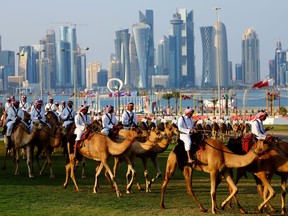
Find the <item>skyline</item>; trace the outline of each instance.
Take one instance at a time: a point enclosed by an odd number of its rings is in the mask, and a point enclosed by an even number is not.
[[[200,77],[202,70],[202,52],[200,31],[200,27],[205,26],[213,26],[216,21],[216,12],[212,8],[217,6],[222,9],[219,11],[220,21],[224,23],[226,27],[228,44],[228,60],[233,62],[233,72],[235,72],[235,63],[241,63],[241,38],[247,28],[253,28],[258,35],[260,42],[260,67],[261,79],[268,75],[268,61],[274,58],[276,47],[276,43],[279,37],[285,51],[288,47],[288,29],[281,26],[285,26],[284,17],[288,2],[284,0],[280,0],[275,3],[271,1],[265,3],[259,0],[250,1],[246,0],[235,2],[221,0],[217,1],[199,1],[180,0],[176,2],[170,2],[166,4],[150,0],[128,1],[105,1],[107,2],[89,0],[77,1],[73,0],[69,1],[70,5],[64,0],[60,1],[50,0],[49,4],[45,4],[45,8],[41,8],[42,4],[35,0],[30,0],[26,2],[13,0],[4,3],[0,14],[1,22],[1,27],[0,34],[2,37],[2,50],[11,50],[17,52],[20,46],[38,44],[45,34],[47,29],[54,29],[56,34],[56,39],[59,40],[59,26],[69,23],[76,24],[78,44],[82,47],[89,47],[87,54],[87,62],[98,61],[102,63],[104,69],[108,69],[108,64],[111,54],[115,52],[114,44],[115,32],[119,30],[128,28],[130,33],[132,32],[132,25],[139,22],[139,11],[143,12],[147,9],[154,10],[154,46],[155,48],[164,35],[168,35],[171,28],[170,21],[177,8],[185,8],[189,11],[193,10],[194,18],[195,52],[196,80]]]

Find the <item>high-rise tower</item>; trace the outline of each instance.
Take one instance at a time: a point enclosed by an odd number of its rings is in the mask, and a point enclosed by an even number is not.
[[[147,58],[147,76],[148,74],[147,85],[149,87],[151,87],[151,78],[153,74],[154,76],[154,19],[153,10],[146,10],[145,12],[145,16],[140,10],[139,13],[139,22],[142,23],[146,24],[150,27],[148,43]]]
[[[172,20],[170,20],[170,24],[172,25],[172,33],[169,37],[169,84],[171,88],[179,88],[182,84],[182,60],[181,62],[182,56],[182,28],[183,20],[181,19],[181,15],[180,15],[177,10],[176,12],[173,16]]]
[[[242,67],[244,84],[252,84],[256,83],[260,81],[260,66],[259,45],[259,41],[258,36],[254,30],[253,28],[247,28],[242,36]]]

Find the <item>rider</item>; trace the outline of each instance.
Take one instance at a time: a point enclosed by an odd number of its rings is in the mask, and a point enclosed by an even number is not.
[[[44,123],[46,122],[45,113],[42,107],[43,103],[43,101],[41,100],[37,100],[35,103],[33,110],[31,112],[31,119],[33,123],[36,122],[44,122]],[[33,124],[31,124],[30,127],[30,131],[32,131]]]
[[[265,135],[266,131],[263,125],[263,121],[265,121],[265,120],[268,115],[265,111],[260,111],[255,117],[252,121],[252,133],[255,139],[260,140],[264,140],[271,136],[269,135]]]
[[[105,113],[102,117],[102,123],[103,129],[100,131],[108,135],[110,135],[109,134],[113,128],[114,127],[118,124],[118,120],[117,120],[115,115],[114,112],[114,107],[111,105],[107,105],[105,111]]]
[[[58,113],[60,117],[63,111],[66,107],[66,101],[61,101],[61,103],[58,108]]]
[[[68,125],[74,122],[74,119],[76,115],[75,111],[73,109],[73,103],[72,101],[68,101],[67,104],[67,108],[66,106],[62,112],[61,117],[61,119],[64,121],[62,126],[66,128]]]
[[[184,143],[184,147],[188,157],[188,165],[192,166],[195,162],[195,160],[193,160],[190,154],[190,151],[192,146],[191,135],[194,133],[195,129],[194,123],[192,118],[194,111],[193,109],[188,107],[188,108],[185,109],[185,114],[181,117],[178,120],[178,129],[180,133],[180,141],[181,139]]]
[[[49,97],[47,104],[45,106],[45,111],[53,111],[55,106],[53,103],[53,101],[54,101],[52,97]]]
[[[79,113],[75,116],[75,122],[76,128],[74,132],[75,135],[76,133],[76,138],[75,140],[77,145],[77,141],[79,143],[80,140],[83,133],[86,128],[91,122],[90,116],[87,114],[89,109],[89,106],[87,105],[83,105],[85,106],[81,106]]]
[[[6,98],[5,109],[6,113],[7,112],[9,108],[9,106],[10,108],[12,104],[11,103],[11,99],[12,98],[8,97]]]
[[[122,117],[122,122],[124,126],[124,130],[125,129],[129,130],[131,127],[136,126],[137,128],[137,122],[138,124],[136,116],[137,115],[133,112],[134,108],[134,104],[133,102],[129,102],[127,105],[127,109],[123,112]]]
[[[27,96],[23,95],[21,98],[20,105],[20,109],[21,107],[23,111],[29,112],[30,108],[30,105],[27,101]]]
[[[11,140],[11,135],[13,127],[13,126],[16,122],[17,121],[22,121],[24,118],[24,114],[23,110],[19,107],[19,103],[21,103],[17,100],[15,100],[12,104],[12,105],[8,110],[8,114],[6,119],[6,123],[7,129],[6,135],[9,141]]]

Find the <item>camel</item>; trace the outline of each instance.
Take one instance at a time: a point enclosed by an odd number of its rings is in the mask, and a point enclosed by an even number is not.
[[[14,154],[15,171],[14,175],[19,175],[19,150],[22,148],[27,148],[27,162],[28,172],[29,178],[33,178],[32,170],[31,166],[32,160],[32,154],[31,143],[33,139],[37,136],[38,132],[42,129],[43,125],[38,123],[34,123],[34,126],[32,131],[30,134],[30,130],[27,124],[19,121],[15,127],[11,135],[12,146]],[[6,166],[6,160],[7,154],[5,157],[4,164],[3,168],[4,167]],[[9,140],[5,140],[6,143]],[[7,139],[6,137],[5,135],[5,139]]]
[[[219,131],[219,127],[218,123],[214,122],[212,122],[212,138],[215,139],[217,138],[217,135]]]
[[[91,159],[98,161],[98,167],[96,168],[95,181],[93,192],[98,194],[98,178],[104,166],[108,173],[116,192],[116,196],[120,198],[121,194],[116,184],[115,178],[108,164],[108,160],[109,156],[118,156],[124,153],[132,144],[135,140],[138,135],[139,131],[132,127],[129,131],[130,133],[124,141],[120,143],[115,143],[107,136],[97,132],[93,134],[91,138],[88,138],[81,142],[81,146],[76,147],[78,152],[85,157]],[[77,191],[79,191],[79,188],[76,182],[74,174],[75,158],[75,154],[69,154],[70,162],[66,166],[66,178],[63,186],[66,188],[68,183],[68,176],[70,171],[70,176],[74,184]],[[71,145],[67,144],[68,151]]]
[[[259,141],[255,143],[252,149],[245,155],[237,155],[233,154],[229,149],[218,140],[212,139],[204,139],[201,143],[203,146],[196,152],[197,158],[195,169],[186,165],[187,155],[184,149],[183,143],[178,144],[170,153],[167,160],[165,177],[164,178],[161,189],[161,198],[160,207],[165,209],[164,201],[164,197],[167,185],[169,181],[172,177],[175,171],[178,163],[180,168],[183,172],[186,182],[187,192],[200,209],[200,211],[205,212],[207,211],[199,202],[195,196],[192,187],[192,179],[193,169],[201,171],[210,173],[211,188],[210,190],[212,206],[212,213],[216,215],[216,190],[217,186],[220,181],[220,173],[224,176],[228,184],[232,189],[232,193],[228,197],[228,198],[221,203],[221,208],[224,208],[227,203],[237,192],[237,188],[232,179],[229,168],[237,168],[246,166],[252,162],[258,155],[259,151],[263,150],[264,146],[263,141]]]
[[[162,175],[159,164],[157,158],[157,154],[165,151],[171,141],[173,135],[178,135],[178,129],[175,127],[169,124],[163,124],[163,129],[162,136],[163,138],[157,142],[155,142],[153,146],[149,146],[152,147],[148,149],[147,146],[145,151],[143,151],[143,149],[137,145],[133,143],[128,150],[124,155],[129,155],[130,159],[133,165],[136,156],[141,158],[144,169],[144,174],[146,185],[146,192],[151,192],[151,185],[156,179],[161,177]],[[148,177],[147,162],[147,158],[151,158],[152,161],[155,168],[157,172],[156,176],[149,181]],[[116,170],[120,162],[118,158],[116,157],[114,161],[114,165],[113,170],[114,176],[116,176]],[[121,130],[119,134],[120,136],[121,137],[126,137],[125,130]],[[136,181],[138,190],[141,190],[141,187],[138,181]],[[140,144],[146,140],[146,138],[142,139],[140,142],[138,137],[138,144]],[[127,169],[126,179],[129,176],[130,172],[129,173]],[[133,174],[134,176],[134,170],[129,170],[132,171],[132,179],[134,179]],[[132,187],[128,187],[128,191],[126,190],[127,193],[130,193],[130,188]],[[142,132],[142,137],[146,137],[143,134],[143,130]],[[120,139],[118,141],[122,139],[120,138]],[[145,135],[145,130],[144,133]]]
[[[55,126],[55,130],[54,135],[51,130],[51,129],[48,125],[44,125],[42,130],[40,131],[39,132],[37,137],[33,142],[38,148],[36,153],[35,156],[37,163],[37,164],[40,169],[39,175],[43,175],[45,169],[47,165],[48,165],[50,172],[50,178],[55,178],[51,162],[51,157],[50,157],[54,149],[55,148],[60,146],[62,138],[65,135],[66,131],[63,126],[59,125]],[[45,162],[41,168],[39,161],[39,157],[42,151],[44,151],[44,155],[46,156]]]
[[[288,143],[278,139],[274,139],[270,145],[271,150],[267,151],[266,153],[262,155],[256,160],[246,167],[237,170],[235,180],[236,185],[240,179],[246,171],[251,172],[254,176],[257,186],[258,193],[262,196],[264,200],[258,207],[258,211],[262,214],[263,208],[267,203],[273,213],[275,211],[274,207],[268,201],[275,196],[275,192],[270,184],[273,174],[277,174],[281,176],[281,185],[282,189],[281,198],[282,203],[281,208],[281,214],[286,214],[285,202],[286,188],[287,177],[288,167]],[[239,203],[236,197],[234,197],[234,200],[238,206],[241,212],[246,212]],[[264,193],[262,190],[262,182],[264,185]],[[267,192],[270,194],[267,197]]]
[[[129,148],[122,155],[123,158],[127,164],[126,183],[127,181],[126,189],[126,193],[131,193],[131,188],[136,175],[136,172],[133,166],[136,156],[142,156],[146,154],[158,143],[161,137],[161,136],[160,132],[156,129],[153,128],[150,132],[149,136],[145,142],[141,142],[137,140],[135,140]],[[121,132],[122,136],[126,132],[125,137],[127,137],[129,131],[128,130],[124,130]],[[129,181],[129,179],[130,174],[131,175],[131,179]]]

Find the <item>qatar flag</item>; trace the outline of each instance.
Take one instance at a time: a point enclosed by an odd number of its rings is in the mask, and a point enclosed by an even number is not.
[[[273,79],[266,79],[264,80],[254,84],[253,85],[252,87],[255,88],[260,88],[268,86],[273,84]]]

